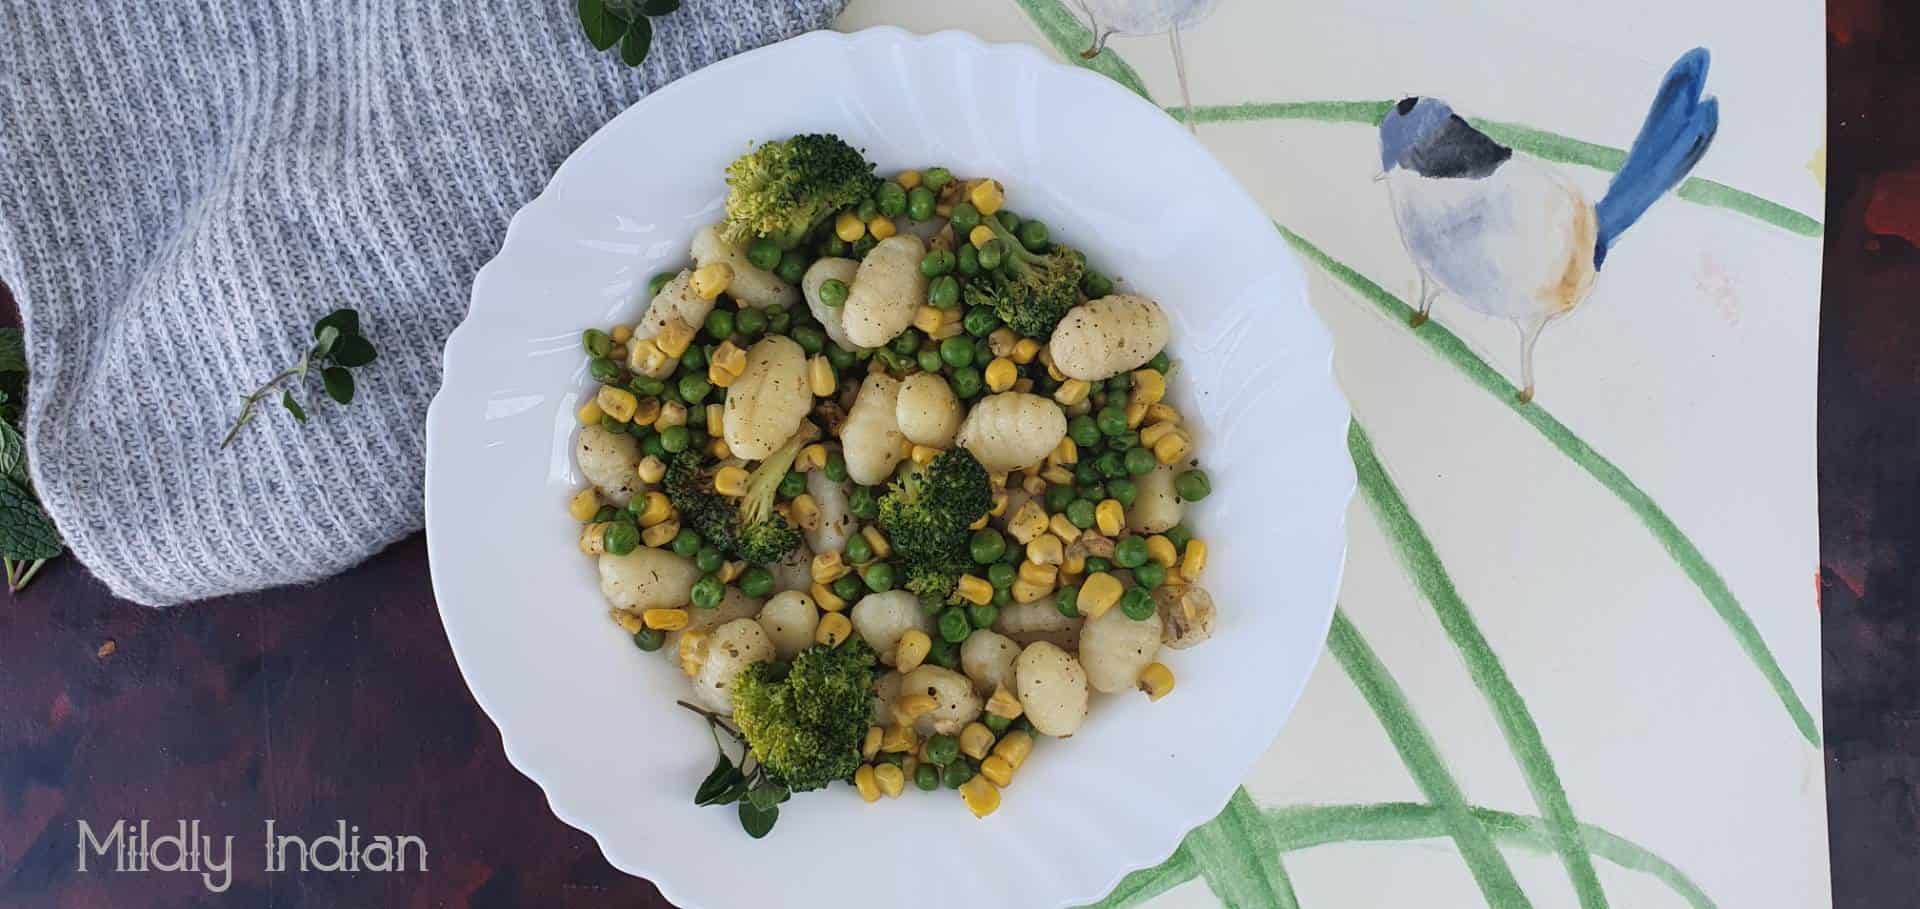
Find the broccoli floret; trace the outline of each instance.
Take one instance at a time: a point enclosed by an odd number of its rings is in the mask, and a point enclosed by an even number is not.
[[[835,647],[814,646],[800,652],[791,664],[769,661],[753,664],[734,680],[730,695],[734,708],[734,722],[744,735],[755,758],[794,793],[820,788],[833,781],[850,777],[860,764],[860,748],[871,712],[874,654],[859,638],[851,638]]]
[[[936,606],[948,602],[955,591],[959,577],[967,571],[970,566],[966,560],[957,556],[950,556],[940,559],[911,562],[907,565],[903,587],[922,601]]]
[[[682,525],[696,531],[703,540],[724,551],[733,552],[738,529],[738,508],[714,490],[713,473],[719,465],[700,452],[691,449],[677,454],[670,463],[663,481],[663,489],[677,512]]]
[[[791,467],[801,449],[819,436],[812,423],[804,423],[791,439],[756,467],[749,476],[748,489],[737,505],[715,491],[713,476],[719,465],[699,452],[687,451],[675,456],[663,481],[664,491],[679,514],[682,525],[697,531],[704,541],[740,559],[759,564],[779,563],[801,543],[801,532],[773,509],[779,484]]]
[[[968,526],[992,508],[992,488],[986,471],[970,452],[961,447],[940,454],[925,466],[910,468],[879,501],[879,523],[894,550],[911,568],[924,564],[939,565],[965,551]]]
[[[1085,272],[1084,257],[1076,251],[1057,243],[1045,253],[1031,253],[993,216],[981,220],[1006,247],[1001,266],[969,279],[965,287],[965,299],[969,306],[990,305],[1002,321],[1019,334],[1042,341],[1048,340],[1055,326],[1078,302],[1078,289]]]
[[[728,165],[726,178],[730,187],[721,237],[739,246],[759,237],[771,239],[786,249],[798,244],[812,229],[840,209],[856,206],[879,186],[873,164],[836,135],[805,134],[782,141],[765,142]]]

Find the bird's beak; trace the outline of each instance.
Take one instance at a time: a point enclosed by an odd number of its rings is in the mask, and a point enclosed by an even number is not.
[[[1387,177],[1387,173],[1383,171],[1372,178],[1372,182],[1376,183],[1383,182]]]

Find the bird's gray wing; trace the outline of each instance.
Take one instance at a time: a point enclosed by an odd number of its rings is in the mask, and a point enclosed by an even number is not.
[[[1428,178],[1453,178],[1476,179],[1489,175],[1512,156],[1512,149],[1500,144],[1473,127],[1457,115],[1453,115],[1441,126],[1432,130],[1409,151],[1407,165],[1415,172]]]

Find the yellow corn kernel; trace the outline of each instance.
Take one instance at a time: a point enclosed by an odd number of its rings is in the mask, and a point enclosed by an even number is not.
[[[605,551],[604,544],[604,536],[610,522],[598,522],[584,525],[578,539],[578,547],[584,555],[600,555]]]
[[[653,426],[662,410],[663,404],[658,398],[648,397],[639,399],[638,404],[630,421],[635,425],[644,426]]]
[[[689,620],[687,610],[678,608],[655,608],[645,610],[641,616],[646,627],[662,631],[677,631],[686,627]]]
[[[923,177],[919,171],[909,169],[901,172],[895,177],[895,181],[904,189],[910,190],[920,185]]]
[[[991,755],[981,762],[979,773],[999,788],[1005,788],[1010,784],[1014,771],[1010,763],[1006,759],[996,755]]]
[[[1177,424],[1165,421],[1158,421],[1150,424],[1140,431],[1139,440],[1142,445],[1151,448],[1168,435],[1178,430]]]
[[[588,521],[596,514],[600,506],[598,495],[594,488],[588,487],[581,490],[569,500],[568,507],[569,515],[576,521]]]
[[[1167,568],[1173,568],[1178,560],[1178,555],[1174,546],[1170,539],[1161,533],[1148,537],[1146,542],[1148,557],[1153,561]]]
[[[845,609],[847,604],[844,599],[834,594],[827,584],[815,583],[810,586],[809,592],[819,608],[825,612],[836,613]]]
[[[1163,402],[1149,405],[1147,419],[1152,422],[1164,422],[1176,425],[1180,422],[1182,418],[1178,410],[1168,404]]]
[[[930,334],[940,328],[944,321],[944,315],[942,311],[929,305],[921,305],[915,311],[915,315],[912,323],[913,327]]]
[[[646,492],[643,508],[637,518],[638,524],[643,528],[651,527],[663,522],[672,516],[673,508],[667,496],[660,491]]]
[[[1068,576],[1076,576],[1084,572],[1087,555],[1084,548],[1080,546],[1067,547],[1061,566],[1061,574]]]
[[[1087,399],[1090,388],[1089,382],[1078,379],[1068,379],[1060,384],[1053,394],[1054,400],[1064,406],[1072,406],[1082,403]]]
[[[595,401],[603,413],[623,422],[629,421],[637,409],[638,399],[631,391],[603,384],[596,394]]]
[[[1037,537],[1027,544],[1026,551],[1027,560],[1031,563],[1044,566],[1060,566],[1064,560],[1064,545],[1060,539],[1049,534]]]
[[[695,328],[683,320],[675,317],[667,320],[653,340],[656,346],[669,357],[676,358],[682,356],[695,337]]]
[[[1090,574],[1082,584],[1076,603],[1080,612],[1089,618],[1098,618],[1117,603],[1123,591],[1121,583],[1109,573],[1103,571]]]
[[[1057,463],[1064,465],[1076,464],[1078,460],[1078,445],[1072,438],[1063,436],[1050,458]]]
[[[1017,571],[1017,578],[1031,584],[1051,590],[1057,579],[1058,566],[1051,564],[1043,564],[1028,560],[1022,562]]]
[[[803,493],[790,502],[792,518],[797,526],[804,531],[813,531],[819,528],[821,520],[821,514],[817,503],[811,495]]]
[[[1124,411],[1128,428],[1137,429],[1144,420],[1149,406],[1136,400],[1130,400],[1125,407]]]
[[[876,526],[868,525],[862,529],[861,534],[868,542],[876,559],[886,559],[891,555],[892,549],[887,539]]]
[[[936,709],[938,702],[930,695],[916,693],[900,696],[893,705],[893,714],[899,722],[910,722]]]
[[[996,357],[986,367],[983,373],[985,383],[989,390],[995,393],[1005,392],[1011,388],[1018,378],[1018,369],[1012,361],[1004,357]]]
[[[854,783],[861,798],[866,802],[871,803],[877,801],[881,796],[877,781],[875,767],[869,764],[862,764],[857,770],[854,776]]]
[[[737,376],[723,368],[718,362],[709,364],[706,375],[707,379],[714,387],[727,388],[733,383]]]
[[[626,344],[617,343],[610,346],[608,357],[616,362],[624,360],[628,355],[628,349]]]
[[[821,618],[815,634],[816,643],[830,648],[836,646],[852,633],[851,621],[844,615],[838,612],[830,612]]]
[[[687,411],[684,405],[677,402],[668,401],[662,405],[660,414],[655,421],[654,426],[662,430],[675,426],[684,426],[687,418]]]
[[[744,468],[728,465],[721,468],[715,473],[713,483],[715,491],[723,496],[738,497],[745,495],[748,486],[749,474]]]
[[[709,362],[736,376],[743,374],[747,364],[747,356],[745,351],[736,345],[729,339],[721,343],[710,355]]]
[[[632,326],[622,324],[612,326],[609,332],[611,340],[617,343],[623,344],[632,338]]]
[[[1019,507],[1008,521],[1007,527],[1009,534],[1022,544],[1028,544],[1048,530],[1048,519],[1042,504],[1034,499],[1030,499]]]
[[[1066,543],[1071,543],[1080,537],[1082,531],[1063,514],[1056,514],[1051,517],[1048,529]]]
[[[725,262],[713,262],[695,269],[689,281],[689,288],[703,300],[713,300],[728,288],[734,276],[733,268]]]
[[[997,237],[995,231],[983,224],[974,227],[969,233],[967,238],[969,243],[978,249]]]
[[[1004,206],[1005,199],[1003,189],[997,181],[987,178],[974,185],[969,194],[969,199],[982,216],[989,216],[995,214]]]
[[[796,458],[795,465],[796,470],[804,473],[812,470],[824,467],[828,461],[829,455],[825,446],[820,443],[814,443],[804,447]]]
[[[807,376],[810,391],[816,397],[830,397],[835,393],[837,386],[837,379],[834,368],[825,355],[816,355],[809,360]]]
[[[1043,469],[1038,476],[1042,482],[1038,490],[1029,489],[1030,494],[1037,495],[1045,494],[1045,484],[1062,485],[1072,485],[1074,477],[1073,473],[1063,465],[1053,464]]]
[[[1013,391],[1024,394],[1032,393],[1035,385],[1034,381],[1030,378],[1022,377],[1013,385]],[[1081,405],[1081,409],[1085,409],[1086,405]],[[1070,413],[1070,415],[1079,415],[1076,413]]]
[[[898,449],[901,458],[910,458],[915,444],[902,436]]]
[[[968,810],[977,818],[984,818],[996,811],[1001,801],[999,790],[985,776],[977,774],[959,787],[959,792]]]
[[[921,665],[930,651],[931,639],[925,632],[918,629],[910,629],[903,633],[896,646],[895,657],[895,668],[902,673],[910,672]]]
[[[935,340],[944,340],[948,338],[959,336],[965,330],[961,322],[943,322],[937,329],[930,333],[930,337]],[[954,311],[959,311],[957,306]]]
[[[1054,465],[1048,470],[1038,474],[1030,473],[1023,477],[1020,486],[1029,496],[1037,497],[1044,495],[1048,482],[1047,476],[1051,474],[1057,476],[1060,469],[1058,465]],[[1069,480],[1072,474],[1068,474]]]
[[[1150,701],[1157,701],[1169,694],[1175,686],[1175,678],[1170,668],[1164,664],[1156,661],[1145,667],[1141,672],[1138,679],[1138,688],[1149,696]]]
[[[1118,536],[1125,526],[1126,520],[1124,508],[1117,499],[1109,498],[1098,503],[1095,510],[1096,526],[1100,533],[1109,536]]]
[[[722,435],[725,416],[724,405],[719,403],[705,404],[705,416],[706,430],[710,435],[718,436]]]
[[[1166,390],[1165,376],[1157,370],[1142,368],[1132,372],[1132,385],[1130,400],[1150,405],[1160,402],[1164,399]]]
[[[816,584],[829,584],[844,576],[848,569],[839,551],[832,551],[815,555],[810,563],[810,577]]]
[[[1011,358],[1017,365],[1025,365],[1032,362],[1040,350],[1040,346],[1038,342],[1028,338],[1021,338],[1015,344],[1011,353]]]
[[[995,736],[989,728],[980,722],[973,722],[966,725],[959,734],[958,739],[960,752],[977,761],[986,757],[995,741]]]
[[[867,223],[867,231],[877,240],[884,240],[893,236],[897,233],[897,227],[892,219],[882,215],[878,215]]]
[[[1009,497],[1005,489],[994,489],[992,503],[988,512],[988,517],[998,517],[1004,514],[1009,504]]]
[[[994,693],[988,700],[984,708],[987,713],[1010,720],[1016,719],[1022,714],[1022,707],[1017,697],[1003,685],[997,688]]]
[[[902,767],[887,763],[876,765],[874,771],[875,780],[882,794],[890,798],[898,798],[904,790],[905,780],[905,774]]]
[[[590,400],[581,406],[576,413],[577,421],[583,425],[597,425],[601,420],[604,414],[597,402]]]
[[[1189,583],[1196,582],[1202,573],[1206,562],[1207,554],[1206,544],[1202,540],[1195,539],[1188,542],[1179,566],[1179,575]]]
[[[843,211],[836,217],[834,231],[836,236],[844,242],[853,243],[866,234],[866,224],[850,211]]]
[[[923,466],[929,464],[941,453],[940,449],[929,446],[915,444],[911,450],[910,457],[913,462]]]
[[[686,676],[697,676],[705,661],[706,645],[710,632],[696,629],[683,632],[678,643],[676,655],[681,669]]]
[[[880,750],[890,753],[908,753],[914,751],[919,745],[918,739],[911,725],[897,721],[885,730]]]
[[[627,362],[629,369],[636,373],[662,379],[672,371],[673,358],[662,350],[654,338],[637,339],[630,344]]]
[[[1113,540],[1102,535],[1095,531],[1087,531],[1081,538],[1080,543],[1089,556],[1109,559],[1113,557],[1115,546]]]
[[[1018,577],[1009,588],[1012,598],[1015,602],[1023,605],[1037,602],[1047,596],[1053,589],[1052,585],[1040,585]]]
[[[643,544],[651,548],[660,548],[670,543],[679,533],[680,525],[677,519],[671,519],[641,530],[641,539]]]
[[[1032,751],[1033,740],[1030,734],[1023,730],[1013,730],[1002,736],[991,753],[1006,760],[1013,769],[1018,770]]]
[[[630,611],[619,609],[609,609],[609,617],[626,632],[631,635],[640,632],[645,626],[641,616]]]
[[[1157,461],[1164,465],[1171,465],[1186,457],[1191,452],[1191,441],[1184,432],[1177,431],[1168,434],[1153,446],[1153,452]]]
[[[987,527],[991,519],[992,515],[988,514],[984,514],[970,524],[967,529],[971,531],[976,531]]]
[[[992,585],[984,579],[971,575],[962,575],[956,583],[956,591],[961,598],[975,605],[984,605],[992,600],[993,594]]]
[[[1004,327],[993,330],[987,337],[989,349],[995,358],[1009,358],[1018,339],[1017,335],[1009,328]]]
[[[749,564],[743,560],[730,560],[723,563],[717,574],[719,580],[724,584],[730,584],[737,580]]]
[[[863,760],[870,762],[879,751],[884,733],[882,727],[875,725],[869,725],[864,736],[860,752]]]
[[[708,451],[714,459],[723,461],[732,458],[732,451],[723,438],[716,437],[710,440]]]

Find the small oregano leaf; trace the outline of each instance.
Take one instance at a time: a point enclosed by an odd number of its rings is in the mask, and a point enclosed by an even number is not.
[[[341,332],[337,327],[329,325],[321,328],[317,335],[317,339],[310,356],[314,359],[325,359],[330,353],[341,337]]]
[[[740,802],[738,813],[741,825],[750,837],[757,839],[762,838],[769,833],[777,821],[779,814],[777,804],[763,807],[750,800]]]
[[[695,795],[695,804],[702,806],[712,804],[740,778],[740,773],[732,761],[724,754],[720,754],[713,768],[697,789]]]
[[[578,14],[587,37],[596,50],[606,51],[619,42],[626,29],[627,23],[613,14],[605,0],[578,0]]]
[[[289,392],[283,391],[281,398],[281,403],[298,421],[303,423],[307,421],[308,417],[305,411]]]
[[[345,367],[335,366],[326,368],[322,373],[323,382],[327,395],[342,405],[352,403],[355,391],[355,384],[351,372]]]
[[[0,372],[8,372],[25,373],[28,369],[25,352],[23,332],[17,328],[5,327],[0,329]]]
[[[333,328],[341,335],[360,335],[359,317],[356,310],[349,308],[342,308],[328,314],[316,322],[314,332],[316,339],[320,337],[322,332],[329,327]]]
[[[681,6],[680,0],[644,0],[641,9],[642,13],[647,16],[663,16],[678,11]]]
[[[644,61],[648,53],[652,39],[652,28],[650,20],[644,16],[636,16],[630,24],[621,42],[620,52],[622,61],[630,67],[637,67]]]
[[[359,334],[340,337],[332,346],[331,357],[335,364],[350,368],[356,368],[368,365],[376,360],[376,351],[372,344]]]

